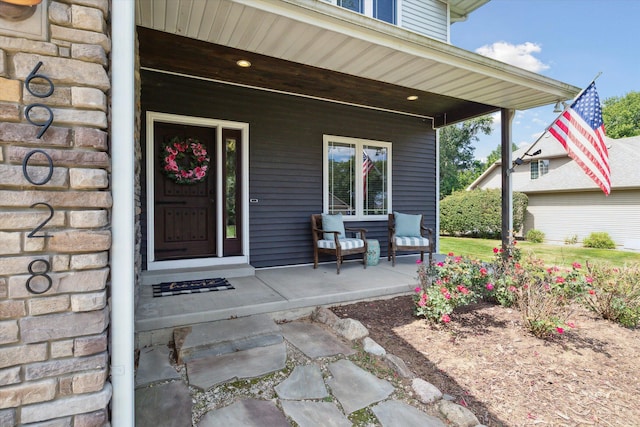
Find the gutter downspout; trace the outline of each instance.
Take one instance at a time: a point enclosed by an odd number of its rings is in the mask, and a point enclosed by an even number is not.
[[[112,41],[111,64],[112,77],[111,130],[110,135],[112,168],[111,175],[113,203],[112,208],[111,285],[111,340],[110,344],[111,360],[111,379],[113,387],[113,394],[111,404],[111,425],[120,427],[135,426],[134,367],[134,287],[135,283],[134,264],[135,238],[134,225],[135,214],[134,191],[135,184],[134,159],[135,105],[134,101],[135,87],[134,75],[135,65],[135,2],[128,0],[112,0]]]

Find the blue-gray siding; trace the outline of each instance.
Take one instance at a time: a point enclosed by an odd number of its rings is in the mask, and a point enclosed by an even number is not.
[[[249,197],[260,202],[250,204],[250,261],[253,266],[260,267],[306,263],[312,262],[312,247],[310,229],[310,214],[322,212],[323,203],[322,184],[322,166],[323,134],[329,134],[392,142],[393,168],[393,209],[409,213],[425,213],[429,227],[435,226],[435,133],[429,120],[305,98],[145,71],[142,74],[142,111],[147,110],[249,123],[249,164]],[[365,227],[368,231],[367,237],[380,240],[383,256],[386,256],[386,221],[370,221],[348,225]],[[143,242],[146,234],[143,214]]]
[[[443,2],[439,0],[402,0],[401,5],[402,27],[422,34],[448,43],[448,32],[447,5]]]

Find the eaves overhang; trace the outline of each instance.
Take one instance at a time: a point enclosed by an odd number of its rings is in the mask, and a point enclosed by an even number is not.
[[[321,1],[309,0],[136,0],[136,22],[138,26],[211,44],[212,51],[207,53],[205,45],[197,44],[197,53],[209,56],[208,67],[230,67],[223,77],[230,82],[301,94],[433,118],[436,127],[493,112],[502,108],[525,110],[572,98],[580,91],[577,87],[488,58],[416,33]],[[255,76],[239,73],[232,58],[253,54],[251,71]],[[259,76],[261,63],[265,72],[287,70],[285,77],[269,79]],[[179,41],[173,49],[165,44],[165,53],[174,60],[181,55]],[[214,78],[217,74],[203,67],[194,67],[202,77]],[[143,67],[167,68],[159,59],[156,63],[142,63]],[[409,95],[418,95],[418,100],[409,102],[405,99]],[[154,39],[153,33],[146,33],[147,39]],[[292,85],[291,78],[301,81]]]

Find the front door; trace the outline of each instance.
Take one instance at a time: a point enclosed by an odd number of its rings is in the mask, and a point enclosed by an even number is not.
[[[155,260],[161,261],[167,260],[216,256],[215,209],[215,128],[209,128],[155,122],[154,133],[155,152],[159,153],[155,170],[155,192],[154,196],[155,206],[154,215],[155,229],[154,240]],[[188,138],[195,139],[205,147],[210,161],[205,179],[197,183],[179,183],[167,176],[163,169],[163,146],[173,140],[184,141]],[[183,161],[181,167],[182,171],[190,167]]]

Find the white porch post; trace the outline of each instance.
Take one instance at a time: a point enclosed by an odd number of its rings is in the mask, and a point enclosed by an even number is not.
[[[501,230],[502,236],[502,248],[506,251],[510,243],[510,238],[513,227],[513,205],[512,180],[510,170],[512,166],[512,137],[511,133],[512,127],[512,121],[515,114],[514,110],[502,108],[501,111],[501,149],[502,163],[501,167],[502,177],[502,226]]]
[[[135,426],[134,385],[134,288],[135,284],[134,263],[135,240],[134,225],[135,212],[134,205],[134,137],[135,105],[134,101],[135,9],[135,1],[127,0],[112,0],[112,46],[111,59],[112,81],[111,127],[112,189],[113,202],[112,211],[111,284],[111,378],[113,387],[111,425],[120,427]]]

